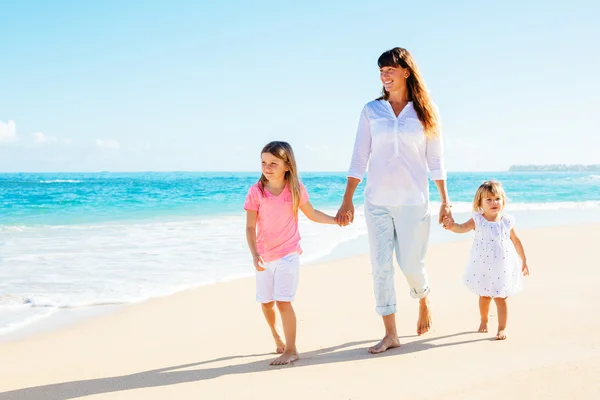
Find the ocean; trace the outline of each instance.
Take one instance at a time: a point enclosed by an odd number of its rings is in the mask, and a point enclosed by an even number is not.
[[[19,329],[50,317],[60,311],[132,303],[202,285],[253,275],[254,271],[245,239],[245,215],[243,204],[248,188],[257,181],[259,173],[176,172],[107,173],[32,173],[0,174],[0,335]],[[447,180],[456,220],[460,223],[469,216],[473,196],[478,185],[487,178],[502,181],[510,200],[506,210],[516,216],[518,228],[530,228],[583,222],[600,221],[600,175],[596,173],[574,172],[499,172],[483,173],[451,172]],[[355,197],[356,223],[344,228],[313,223],[300,216],[304,265],[333,258],[339,258],[368,251],[362,203],[362,183]],[[311,172],[300,175],[314,207],[334,215],[340,204],[346,182],[345,174]],[[445,231],[433,224],[432,243],[467,238]],[[440,203],[435,186],[431,182],[431,211],[435,218]]]

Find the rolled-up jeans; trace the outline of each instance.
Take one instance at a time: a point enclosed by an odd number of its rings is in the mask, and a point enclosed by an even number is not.
[[[414,298],[422,298],[428,295],[430,291],[424,260],[427,251],[430,229],[430,221],[429,204],[394,206],[378,206],[365,201],[365,215],[369,239],[373,281],[376,304],[376,311],[379,315],[384,316],[396,313],[396,295],[394,281],[394,275],[393,254],[395,249],[397,262],[405,277],[410,288],[410,295]]]

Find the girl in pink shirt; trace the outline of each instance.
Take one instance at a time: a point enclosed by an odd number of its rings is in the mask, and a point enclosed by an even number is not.
[[[320,223],[336,224],[335,218],[314,209],[310,202],[305,188],[298,178],[296,163],[291,146],[287,142],[275,141],[266,145],[261,151],[262,167],[262,174],[258,182],[250,188],[244,205],[247,215],[246,236],[256,272],[256,297],[262,306],[262,310],[276,343],[277,351],[281,356],[274,360],[270,365],[281,365],[291,363],[299,358],[295,343],[296,335],[296,317],[291,302],[294,298],[298,282],[299,266],[299,256],[302,252],[299,242],[301,238],[298,229],[298,208],[311,220]],[[280,312],[284,331],[285,343],[280,338],[275,326],[276,317],[274,309],[275,302]]]

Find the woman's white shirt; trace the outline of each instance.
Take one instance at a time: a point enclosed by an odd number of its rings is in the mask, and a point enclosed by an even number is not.
[[[442,135],[441,130],[435,138],[427,138],[411,101],[407,104],[397,118],[388,100],[374,100],[365,105],[361,114],[355,141],[353,154],[348,176],[362,180],[368,167],[365,195],[366,200],[372,204],[386,206],[413,205],[422,204],[429,201],[428,175],[433,180],[445,180],[447,175],[444,164]]]

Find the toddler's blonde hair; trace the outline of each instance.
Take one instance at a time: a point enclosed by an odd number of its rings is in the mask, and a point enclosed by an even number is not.
[[[489,180],[482,183],[477,190],[474,198],[473,205],[473,211],[481,213],[482,209],[481,205],[484,198],[490,195],[497,196],[502,198],[502,207],[504,208],[508,200],[505,192],[500,182],[492,180]]]

